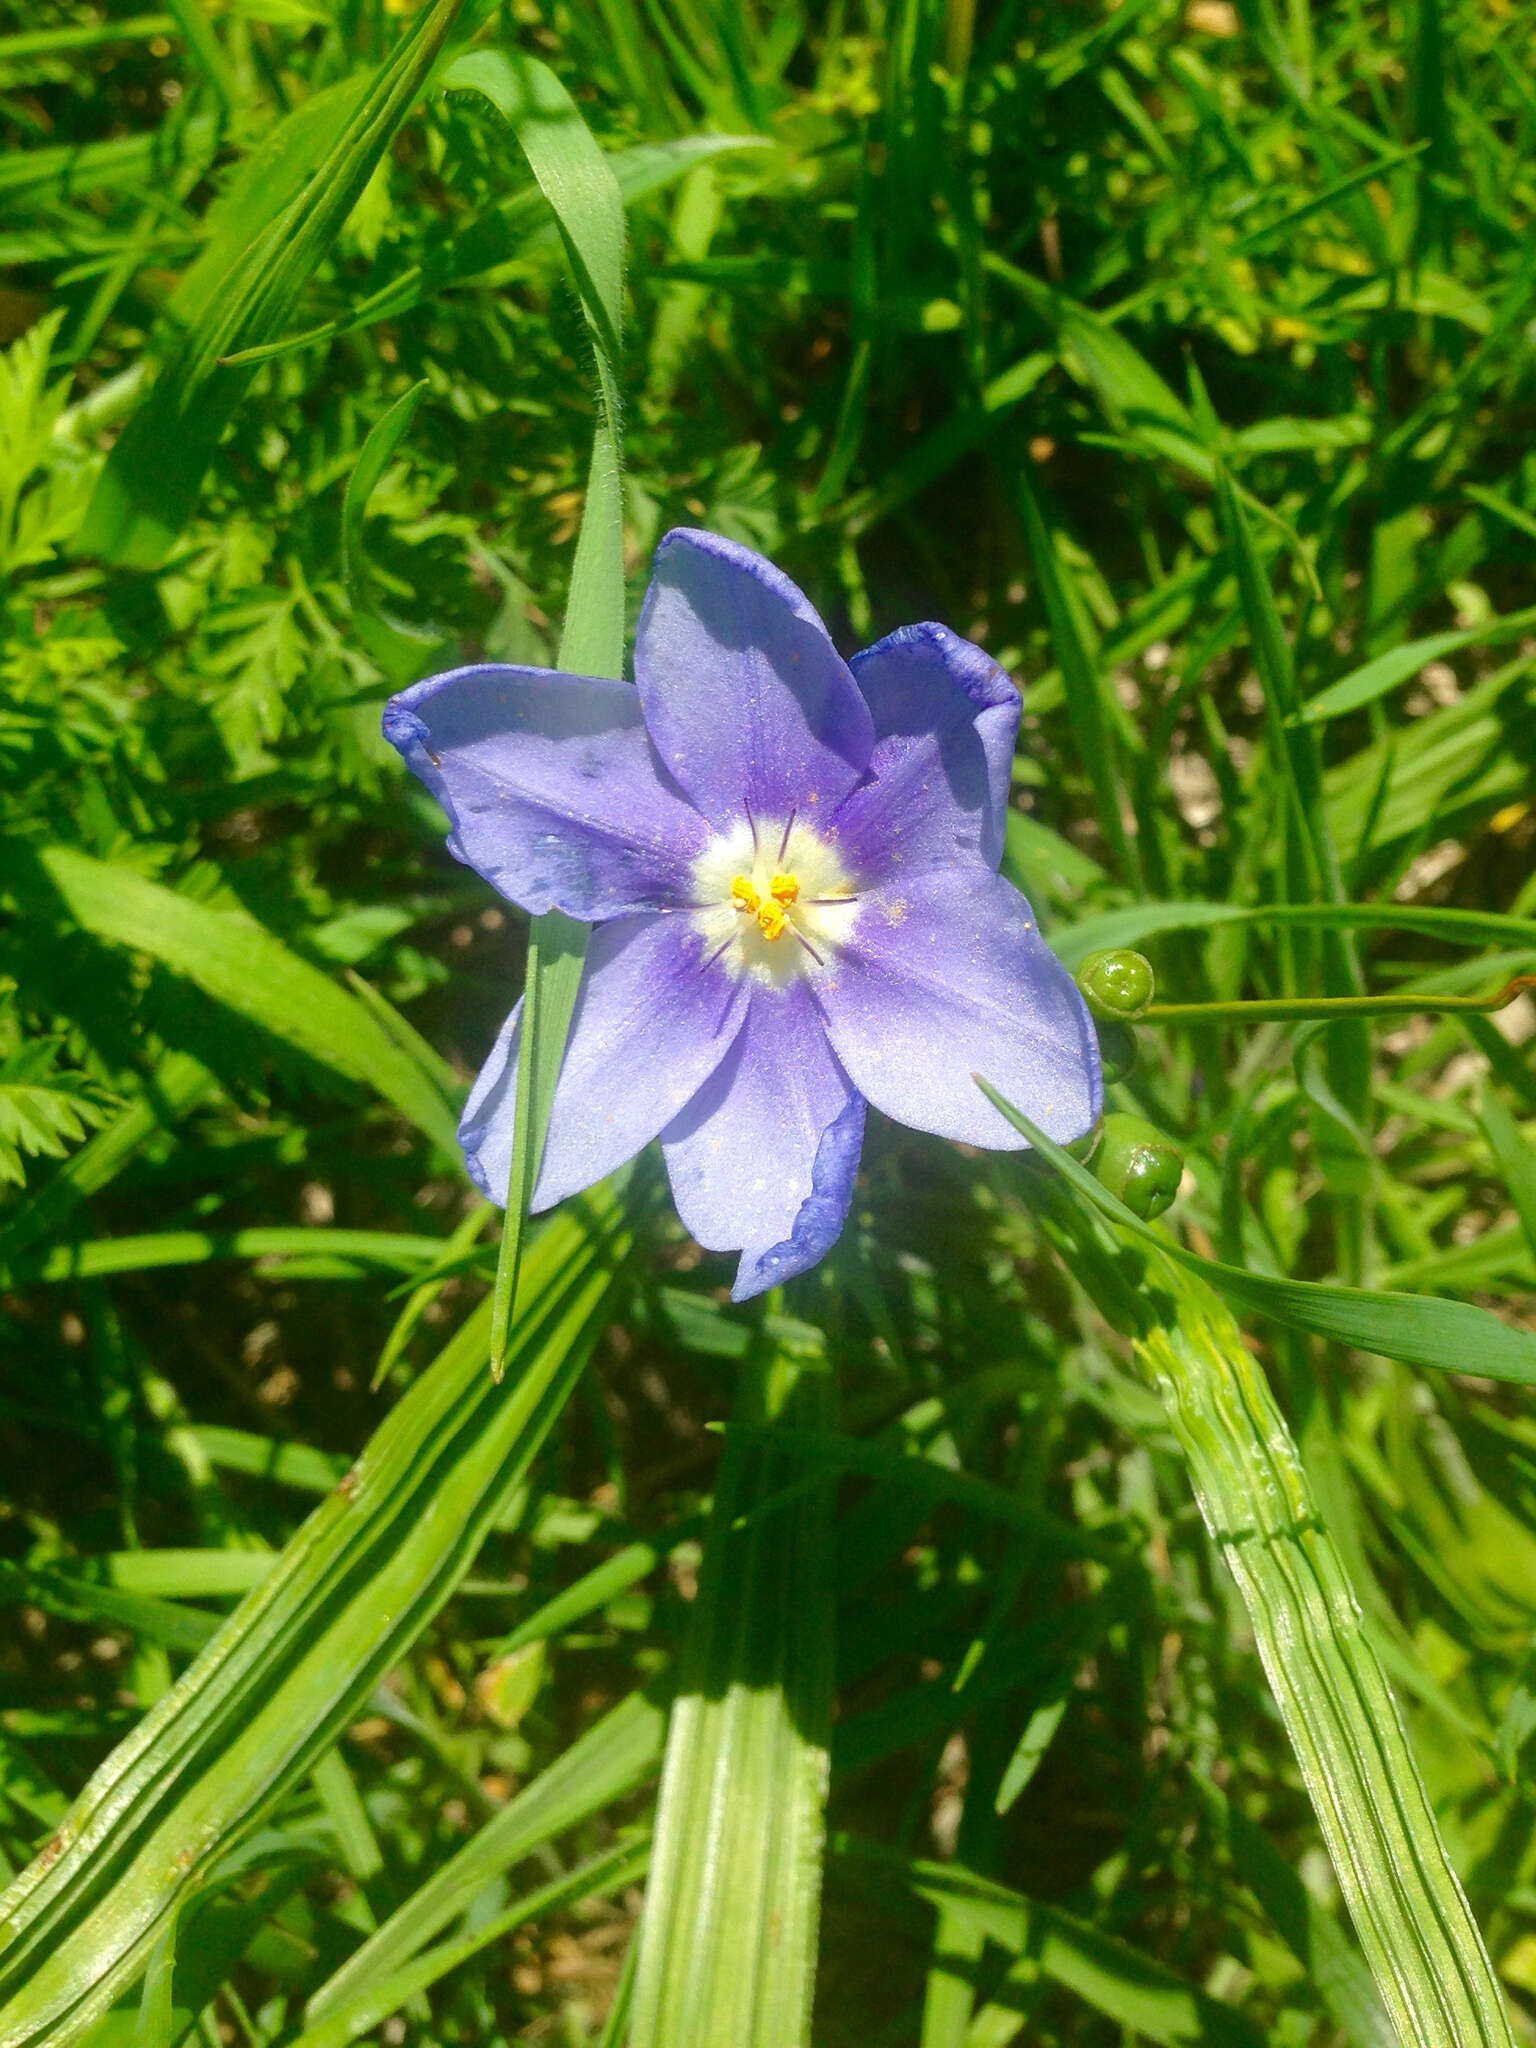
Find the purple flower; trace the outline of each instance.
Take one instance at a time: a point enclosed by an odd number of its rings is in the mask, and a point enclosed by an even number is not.
[[[634,686],[515,666],[478,665],[429,679],[394,697],[383,730],[451,817],[450,851],[532,915],[554,908],[595,924],[533,1199],[539,1210],[591,1185],[659,1135],[681,1219],[704,1247],[742,1251],[733,1296],[740,1301],[815,1264],[836,1240],[848,1212],[868,1101],[903,1124],[980,1146],[1013,1149],[1025,1142],[973,1085],[978,1071],[1050,1135],[1067,1142],[1090,1128],[1102,1104],[1097,1039],[1073,982],[1040,938],[1025,901],[998,873],[1020,696],[989,656],[936,623],[906,627],[844,663],[804,594],[761,556],[709,533],[675,529],[660,544],[638,628]],[[504,1201],[510,1170],[520,1008],[513,1011],[472,1091],[459,1130],[471,1176],[488,1195]]]

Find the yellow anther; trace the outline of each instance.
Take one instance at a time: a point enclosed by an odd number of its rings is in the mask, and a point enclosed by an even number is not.
[[[776,940],[782,936],[786,926],[786,915],[784,909],[776,902],[766,902],[759,907],[756,914],[759,928],[764,938],[770,940]]]
[[[799,883],[794,875],[780,872],[773,875],[769,885],[769,892],[774,901],[782,906],[793,904],[799,896]]]
[[[731,881],[731,899],[735,910],[755,914],[759,909],[761,900],[757,891],[747,876],[738,873]]]

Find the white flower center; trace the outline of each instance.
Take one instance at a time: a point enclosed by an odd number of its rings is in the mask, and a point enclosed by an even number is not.
[[[747,819],[712,841],[694,864],[692,883],[695,921],[706,942],[706,958],[718,959],[733,975],[748,974],[770,986],[783,986],[798,975],[829,963],[857,919],[858,907],[852,883],[830,843],[791,813],[786,820]]]

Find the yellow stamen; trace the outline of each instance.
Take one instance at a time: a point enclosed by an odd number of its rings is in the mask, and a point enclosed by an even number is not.
[[[793,904],[799,896],[799,886],[797,878],[791,874],[779,872],[773,875],[769,885],[769,892],[774,901],[782,906]]]
[[[757,909],[757,922],[764,939],[776,940],[782,936],[786,926],[786,912],[777,902],[767,902]]]
[[[757,891],[748,877],[738,873],[731,881],[731,899],[735,910],[755,914],[759,909],[761,900]]]

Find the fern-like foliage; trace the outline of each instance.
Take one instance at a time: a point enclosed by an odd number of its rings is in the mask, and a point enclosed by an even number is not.
[[[25,1184],[27,1158],[64,1156],[71,1145],[82,1141],[109,1113],[110,1105],[99,1086],[87,1076],[59,1065],[62,1041],[56,1038],[34,1038],[17,1047],[0,1062],[0,1181],[19,1186]]]

